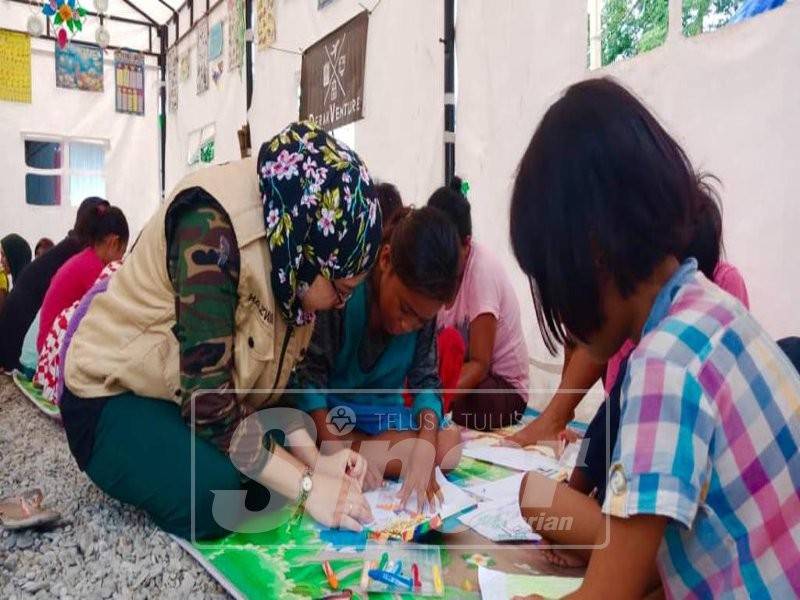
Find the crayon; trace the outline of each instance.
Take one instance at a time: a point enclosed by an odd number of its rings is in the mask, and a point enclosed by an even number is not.
[[[346,589],[334,594],[324,596],[321,600],[349,600],[352,596],[352,592],[350,589]]]
[[[324,572],[327,580],[330,586],[333,590],[337,590],[339,586],[339,583],[334,571],[330,564],[330,562],[326,560],[327,561],[323,561],[322,566]]]
[[[386,567],[388,563],[389,558],[387,552],[384,552],[382,555],[379,563],[378,570],[384,570]]]
[[[413,562],[411,569],[414,586],[416,588],[421,588],[422,584],[419,575],[419,569],[417,564]]]
[[[360,588],[365,591],[366,591],[369,585],[369,581],[368,576],[369,570],[373,569],[375,565],[375,561],[366,561],[365,559],[364,563],[360,581]]]
[[[438,595],[442,595],[444,590],[443,585],[440,569],[438,565],[433,565],[433,577],[435,593]]]
[[[394,573],[381,570],[374,569],[369,571],[369,577],[381,583],[396,587],[402,587],[412,591],[413,588],[413,580],[401,576]]]

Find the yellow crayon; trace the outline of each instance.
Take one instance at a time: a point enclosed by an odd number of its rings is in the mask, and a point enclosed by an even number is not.
[[[440,569],[438,565],[433,565],[433,580],[435,592],[438,595],[442,595],[444,590],[443,589],[443,584]]]

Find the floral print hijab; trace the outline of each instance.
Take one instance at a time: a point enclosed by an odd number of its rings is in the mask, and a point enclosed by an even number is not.
[[[303,310],[300,300],[305,291],[319,273],[329,280],[355,276],[367,271],[375,260],[381,238],[381,219],[379,206],[368,171],[356,153],[311,122],[300,122],[292,124],[261,147],[257,164],[268,239],[272,262],[272,289],[280,309],[290,324],[302,325],[312,321],[314,315]]]

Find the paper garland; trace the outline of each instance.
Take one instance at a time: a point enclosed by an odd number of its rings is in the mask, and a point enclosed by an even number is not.
[[[228,31],[229,47],[228,56],[228,70],[233,71],[240,70],[243,63],[245,44],[245,25],[244,0],[227,0],[228,8]]]
[[[31,47],[30,38],[27,34],[0,29],[0,100],[25,103],[31,103]]]
[[[197,94],[199,95],[207,91],[209,87],[209,67],[208,63],[209,49],[209,29],[207,17],[204,17],[197,22]]]

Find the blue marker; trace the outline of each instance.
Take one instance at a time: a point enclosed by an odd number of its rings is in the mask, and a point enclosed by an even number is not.
[[[369,570],[369,577],[381,583],[391,586],[404,588],[408,590],[413,590],[413,580],[394,573],[375,569]]]

